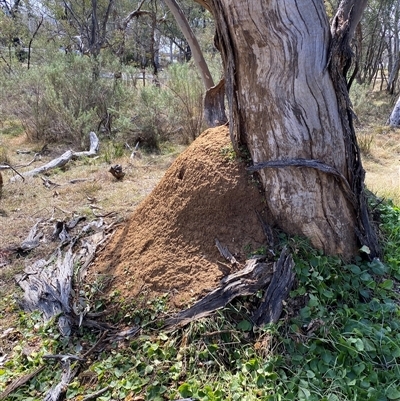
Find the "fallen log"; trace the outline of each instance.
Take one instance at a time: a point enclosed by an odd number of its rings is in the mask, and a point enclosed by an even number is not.
[[[62,167],[66,165],[70,160],[85,156],[88,157],[94,156],[97,154],[99,147],[99,140],[97,136],[94,132],[90,132],[90,151],[75,152],[71,150],[67,151],[59,157],[42,166],[24,173],[20,176],[25,177],[30,177],[38,175],[46,172],[52,169]],[[21,177],[15,176],[9,181],[13,182],[17,181]]]
[[[75,285],[79,288],[86,273],[87,267],[94,257],[97,247],[103,243],[112,235],[111,231],[113,223],[106,225],[102,219],[93,221],[81,228],[77,236],[72,237],[66,232],[79,224],[85,217],[77,217],[68,222],[57,222],[55,234],[62,242],[55,252],[47,261],[42,259],[25,268],[24,273],[16,276],[17,283],[24,291],[23,298],[20,302],[21,307],[28,311],[38,310],[43,312],[43,317],[47,321],[58,315],[58,324],[60,332],[64,337],[69,337],[72,325],[83,325],[101,330],[109,329],[110,326],[98,323],[85,318],[88,310],[78,295],[79,291],[72,294],[72,282],[75,264],[80,267],[76,272]],[[39,220],[31,231],[29,237],[37,238],[36,230]],[[80,240],[79,248],[75,253],[73,250]],[[64,251],[63,248],[69,244],[68,249]],[[33,241],[28,241],[28,245]]]

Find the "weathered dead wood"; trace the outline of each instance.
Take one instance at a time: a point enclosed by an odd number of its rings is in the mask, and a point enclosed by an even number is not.
[[[43,184],[46,188],[51,189],[55,187],[64,186],[71,184],[74,184],[89,181],[94,181],[91,179],[79,178],[70,180],[66,183],[60,184],[54,182],[45,177],[39,177],[42,179],[43,183]]]
[[[94,132],[90,132],[90,151],[75,152],[71,150],[67,151],[59,157],[42,166],[30,171],[23,173],[23,177],[29,177],[44,173],[52,169],[62,167],[66,165],[70,160],[85,156],[90,157],[96,155],[98,151],[99,145],[99,140],[97,136]],[[13,177],[10,182],[14,182],[20,178],[18,177]]]
[[[271,160],[271,161],[254,164],[254,165],[247,168],[248,171],[255,172],[267,168],[274,168],[297,167],[311,168],[325,173],[330,174],[336,177],[340,183],[348,200],[354,205],[356,205],[356,200],[354,195],[347,180],[337,169],[322,162],[317,160],[307,159],[284,159],[280,160]]]
[[[278,261],[274,265],[274,270],[272,279],[264,295],[260,305],[254,314],[252,319],[257,326],[259,326],[270,323],[276,323],[280,318],[283,308],[283,302],[288,296],[293,284],[295,275],[294,270],[294,262],[292,257],[286,248],[282,252]]]
[[[109,172],[118,180],[122,180],[124,178],[125,174],[126,173],[122,171],[122,166],[120,165],[110,166]]]
[[[232,264],[236,264],[237,262],[235,258],[231,253],[227,247],[221,244],[219,240],[216,237],[215,239],[215,243],[221,255],[226,259]]]
[[[42,157],[41,153],[35,153],[34,157],[31,161],[26,164],[21,165],[17,165],[16,168],[22,168],[30,166],[30,165],[39,160],[41,160],[41,155]]]
[[[78,361],[82,362],[86,361],[86,359],[76,355],[68,354],[46,354],[42,356],[45,359],[53,359],[65,361],[65,360]]]
[[[52,240],[54,241],[59,239],[62,242],[70,241],[71,239],[67,231],[67,226],[65,222],[63,221],[57,221],[55,225],[54,230],[52,234]]]
[[[43,312],[43,316],[46,321],[58,315],[59,330],[63,336],[69,336],[72,325],[82,325],[100,330],[113,329],[111,326],[92,321],[85,317],[90,308],[78,295],[71,294],[74,264],[80,266],[76,276],[76,284],[79,289],[89,264],[93,260],[97,247],[103,243],[112,235],[111,231],[113,223],[106,225],[102,219],[91,222],[82,228],[76,237],[71,238],[67,231],[75,227],[85,217],[77,217],[68,222],[57,222],[55,235],[63,241],[49,260],[40,260],[25,269],[24,273],[16,276],[17,282],[25,292],[20,304],[27,311],[39,310]],[[80,239],[80,246],[77,251],[72,251],[78,243]],[[66,251],[62,250],[68,242],[70,245]]]
[[[208,126],[213,127],[226,124],[228,121],[225,111],[225,79],[222,79],[218,84],[214,86],[207,89],[204,100],[204,117]]]
[[[21,244],[21,245],[16,248],[15,251],[16,252],[20,254],[25,254],[29,252],[39,246],[40,242],[40,240],[43,236],[43,232],[38,232],[38,226],[42,221],[40,218],[31,229],[27,237]]]
[[[42,179],[43,183],[44,186],[49,189],[59,186],[61,186],[61,185],[54,182],[45,177],[39,177]]]
[[[17,148],[16,153],[19,154],[30,154],[33,152],[30,150],[18,150]]]
[[[37,375],[44,370],[45,366],[41,366],[36,370],[17,379],[10,383],[0,395],[0,400],[4,400],[13,392],[28,382]]]
[[[5,164],[7,165],[0,165],[0,170],[4,170],[9,169],[13,170],[23,181],[25,180],[23,176],[23,175],[20,174],[16,169],[17,168],[15,168],[9,164]]]
[[[69,336],[71,329],[68,316],[71,311],[69,304],[69,299],[71,290],[73,271],[74,257],[71,246],[64,255],[59,248],[57,251],[57,258],[54,262],[53,258],[48,261],[40,260],[36,262],[31,266],[25,269],[25,274],[17,275],[16,278],[17,282],[24,291],[24,296],[21,305],[24,310],[32,311],[37,310],[41,310],[46,321],[50,320],[53,316],[59,316],[58,323],[60,331],[63,336]]]
[[[71,371],[71,368],[69,359],[61,360],[62,372],[61,379],[59,383],[55,386],[50,389],[46,394],[43,401],[58,401],[62,399],[67,390],[68,385],[75,376],[77,372]]]
[[[183,326],[193,321],[207,316],[216,310],[223,307],[235,298],[239,296],[251,295],[264,288],[271,282],[273,265],[272,263],[267,263],[264,258],[256,258],[248,260],[244,269],[236,273],[230,275],[222,279],[219,287],[208,294],[203,298],[197,302],[191,307],[179,313],[175,316],[166,320],[166,327],[170,328],[173,326]]]
[[[96,399],[101,395],[107,391],[111,388],[110,386],[106,386],[105,388],[98,390],[98,391],[88,395],[81,399],[81,401],[88,401],[94,399]]]
[[[288,250],[284,248],[278,261],[274,263],[266,262],[265,257],[258,257],[248,260],[244,269],[236,273],[229,275],[221,280],[220,286],[208,294],[189,308],[166,320],[165,324],[166,328],[179,327],[183,326],[193,321],[207,316],[216,310],[222,308],[235,298],[239,296],[251,295],[260,290],[266,290],[262,302],[252,318],[255,325],[261,325],[272,322],[276,322],[279,318],[283,310],[282,302],[288,295],[294,280],[294,262]]]

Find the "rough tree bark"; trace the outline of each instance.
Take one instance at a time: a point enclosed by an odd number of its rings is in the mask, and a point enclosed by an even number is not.
[[[376,236],[370,225],[363,189],[364,174],[352,122],[352,115],[344,75],[351,56],[348,44],[367,1],[342,0],[330,32],[323,0],[200,0],[212,12],[216,22],[216,43],[221,53],[224,65],[226,94],[228,101],[231,138],[236,150],[246,145],[256,167],[263,164],[259,169],[261,181],[264,187],[271,221],[288,233],[304,235],[310,239],[312,244],[330,254],[339,254],[346,258],[354,256],[362,244],[370,248],[372,257],[380,255]]]

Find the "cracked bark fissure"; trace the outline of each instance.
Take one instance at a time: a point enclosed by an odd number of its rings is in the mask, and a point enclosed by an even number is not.
[[[338,254],[348,258],[354,256],[361,245],[367,245],[371,250],[371,256],[379,255],[376,237],[370,226],[363,190],[363,171],[353,128],[344,73],[348,57],[348,30],[355,25],[350,19],[352,13],[359,19],[360,7],[351,7],[352,0],[343,0],[342,14],[337,16],[333,40],[322,0],[209,0],[209,4],[216,21],[216,44],[221,53],[224,65],[226,92],[228,98],[231,139],[237,151],[242,144],[247,147],[255,164],[281,160],[317,160],[327,166],[331,166],[342,178],[338,180],[338,175],[328,174],[317,168],[303,168],[299,166],[262,169],[259,173],[264,188],[271,221],[288,233],[307,236],[313,245],[330,254]],[[349,196],[342,182],[347,182],[354,196]]]

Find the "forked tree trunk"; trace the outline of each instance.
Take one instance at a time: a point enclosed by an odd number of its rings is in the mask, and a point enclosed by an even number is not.
[[[332,41],[323,0],[211,0],[206,2],[216,18],[216,43],[221,52],[225,70],[226,92],[229,104],[231,137],[236,149],[243,145],[247,146],[255,165],[260,164],[260,177],[266,193],[266,200],[272,221],[287,233],[304,235],[310,239],[312,244],[330,254],[338,254],[348,258],[356,254],[361,244],[370,247],[372,257],[378,254],[376,238],[370,228],[363,192],[363,172],[353,129],[345,80],[341,75],[345,69],[350,56],[344,53],[338,62],[329,59],[338,55],[331,53],[330,42],[337,45],[331,51],[336,52],[355,25],[345,20],[346,13],[359,13],[359,8],[348,7],[349,0],[344,0],[344,9],[335,21],[337,30],[343,34]],[[347,52],[346,43],[342,44]]]

